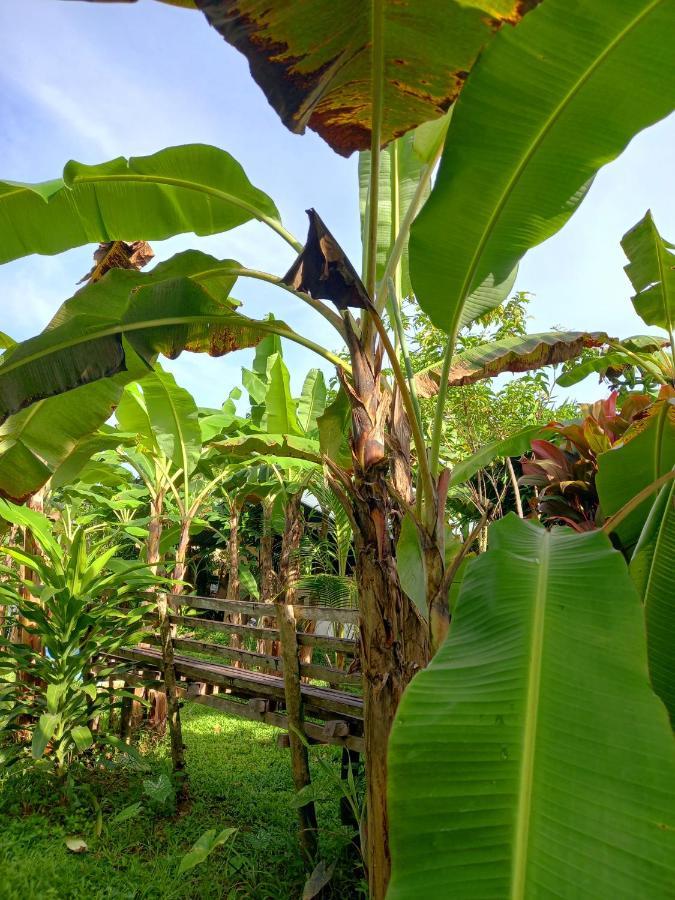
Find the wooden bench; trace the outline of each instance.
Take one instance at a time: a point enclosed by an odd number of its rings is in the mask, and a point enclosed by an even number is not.
[[[358,610],[352,609],[299,605],[290,606],[182,595],[179,599],[181,610],[170,614],[173,633],[173,667],[182,698],[250,720],[262,721],[286,730],[300,726],[308,742],[336,744],[356,753],[363,753],[363,702],[359,692],[361,677],[354,662],[359,652],[354,633],[358,625]],[[117,656],[135,663],[138,670],[162,672],[164,665],[156,628],[151,627],[137,646],[118,651]],[[240,646],[231,646],[205,639],[204,635],[194,635],[197,631],[228,634],[258,647],[263,643],[279,646],[279,655]],[[304,632],[299,626],[302,621],[336,625],[351,632],[350,636]],[[299,651],[305,647],[324,652],[326,661],[300,662]],[[146,614],[148,625],[157,625],[157,614],[150,608]],[[203,612],[223,614],[223,621],[204,617]],[[275,627],[257,624],[263,619],[278,622]],[[280,746],[289,746],[289,741],[282,736]],[[255,618],[256,624],[247,624],[249,618]],[[328,687],[311,682],[326,682]]]

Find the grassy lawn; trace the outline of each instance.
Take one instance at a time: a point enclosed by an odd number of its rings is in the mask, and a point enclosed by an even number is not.
[[[68,805],[61,804],[46,774],[33,774],[0,782],[0,900],[76,900],[163,898],[247,898],[282,900],[301,897],[305,877],[296,839],[296,814],[290,803],[293,796],[288,751],[276,747],[276,729],[192,705],[184,708],[184,727],[192,803],[178,814],[151,801],[143,792],[143,779],[154,779],[162,772],[168,773],[166,742],[142,748],[152,772],[141,773],[127,768],[88,774],[87,783],[102,807],[104,828],[100,838],[94,836],[95,816],[92,803],[81,790]],[[340,824],[338,789],[315,761],[320,752],[339,775],[339,752],[332,747],[313,748],[315,783],[325,790],[326,800],[319,803],[322,859],[337,866],[327,895],[342,898],[361,897],[362,891],[350,845],[350,830]],[[205,830],[236,826],[234,841],[216,849],[204,863],[178,877],[177,872],[181,858]],[[127,821],[109,825],[114,815],[135,801],[142,801],[142,813]],[[66,848],[65,837],[80,835],[90,847],[87,853],[75,854]]]

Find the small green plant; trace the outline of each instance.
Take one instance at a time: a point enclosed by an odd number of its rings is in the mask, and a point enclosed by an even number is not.
[[[189,852],[182,857],[178,870],[179,875],[193,868],[206,860],[213,851],[218,847],[226,843],[236,832],[236,828],[226,828],[217,833],[215,829],[210,829],[203,833],[193,846]]]

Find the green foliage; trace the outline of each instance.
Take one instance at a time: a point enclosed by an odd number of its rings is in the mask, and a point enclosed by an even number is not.
[[[663,71],[668,68],[667,36],[672,34],[673,10],[670,4],[644,0],[619,6],[611,0],[577,4],[572,11],[565,0],[545,0],[515,29],[502,29],[477,61],[451,121],[440,168],[432,194],[412,229],[410,244],[411,276],[417,299],[436,325],[451,334],[506,298],[514,268],[526,251],[558,231],[580,203],[599,167],[617,156],[636,132],[666,116],[673,108],[673,88],[663,91]],[[621,103],[612,102],[620,86]]]
[[[531,897],[561,894],[611,899],[617,892],[663,900],[670,896],[675,869],[675,822],[671,798],[675,789],[675,753],[665,711],[647,681],[644,624],[640,602],[623,560],[603,534],[575,534],[563,529],[550,531],[510,516],[490,527],[490,550],[467,567],[449,638],[428,668],[413,680],[401,702],[390,745],[390,812],[394,865],[389,894],[392,898],[459,896]]]
[[[645,410],[643,415],[636,418],[630,429],[624,432],[622,441],[614,447],[601,454],[598,459],[597,490],[603,513],[607,518],[616,513],[642,489],[648,486],[675,466],[675,392],[666,388],[661,398]],[[647,499],[625,519],[618,523],[614,531],[623,548],[628,552],[635,546],[656,497],[652,496]]]
[[[675,592],[672,584],[675,555],[675,481],[662,488],[650,511],[630,561],[630,573],[644,605],[650,675],[653,687],[667,707],[674,730],[675,728],[675,646],[672,639],[675,622]]]
[[[657,229],[650,211],[648,211],[642,220],[623,236],[622,247],[630,261],[625,270],[636,292],[632,302],[636,312],[647,325],[655,325],[667,331],[672,338],[675,328],[675,257],[672,244],[662,238]]]
[[[178,876],[185,872],[204,862],[216,848],[226,843],[236,832],[236,828],[226,828],[217,833],[215,829],[210,829],[200,836],[191,849],[181,860],[178,870]]]
[[[159,240],[187,231],[202,235],[226,231],[254,218],[278,221],[278,213],[271,199],[252,185],[237,161],[225,151],[207,145],[194,144],[168,148],[146,157],[118,158],[92,167],[71,160],[65,167],[62,179],[31,185],[0,181],[0,206],[3,223],[0,263],[32,253],[53,254],[89,243],[128,239],[130,235],[144,235],[144,240]]]
[[[34,551],[7,545],[0,550],[17,565],[0,567],[5,578],[0,587],[0,601],[10,619],[4,623],[31,635],[35,644],[3,637],[0,643],[0,695],[4,701],[0,721],[0,733],[6,737],[30,734],[32,757],[37,761],[47,752],[62,775],[75,758],[85,753],[105,736],[91,731],[91,722],[110,708],[108,679],[123,671],[123,666],[106,657],[122,646],[135,641],[142,626],[143,607],[136,596],[161,581],[143,565],[118,558],[119,546],[109,546],[107,540],[92,541],[82,526],[76,529],[71,541],[57,542],[51,535],[52,523],[40,513],[0,501],[0,514],[5,520],[23,525],[36,545]],[[13,758],[21,744],[14,746]]]
[[[182,711],[184,737],[189,758],[191,803],[176,817],[170,808],[151,807],[143,790],[143,780],[168,777],[168,742],[142,741],[143,757],[153,770],[148,777],[114,760],[107,769],[77,769],[77,783],[85,783],[103,809],[104,826],[99,837],[95,837],[91,798],[77,790],[66,804],[48,768],[37,768],[0,777],[0,862],[3,900],[22,900],[39,895],[50,900],[71,897],[111,900],[134,896],[167,900],[221,900],[225,896],[271,900],[298,900],[306,877],[294,833],[295,813],[289,804],[294,794],[287,751],[276,747],[277,729],[188,704]],[[340,825],[338,813],[339,794],[328,774],[316,763],[313,778],[332,799],[319,806],[322,856],[337,862],[327,900],[363,896],[351,851],[351,830]],[[205,862],[177,878],[180,861],[206,830],[220,830],[239,825],[235,841],[211,854]],[[327,761],[334,775],[340,763],[339,748],[313,748],[312,755]],[[81,834],[90,850],[76,856],[66,848],[64,837]]]

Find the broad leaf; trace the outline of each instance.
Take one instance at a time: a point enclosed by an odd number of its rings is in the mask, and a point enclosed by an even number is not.
[[[34,730],[31,751],[33,759],[40,759],[43,755],[47,746],[54,736],[61,720],[60,714],[52,713],[44,713],[40,717]]]
[[[630,573],[645,606],[649,668],[652,685],[668,709],[672,725],[675,729],[675,591],[673,587],[673,573],[675,569],[675,481],[662,488],[650,512],[630,562]]]
[[[121,811],[111,818],[107,824],[110,826],[122,823],[138,816],[142,810],[142,802],[137,801],[125,807]]]
[[[612,0],[581,0],[570,6],[568,0],[545,0],[516,29],[503,28],[480,57],[454,110],[435,187],[411,231],[410,256],[412,283],[420,304],[437,326],[450,333],[501,302],[507,293],[493,287],[506,282],[524,253],[558,231],[579,204],[599,167],[618,156],[635,134],[671,112],[675,98],[675,79],[664,79],[664,71],[669,71],[675,22],[675,8],[669,0],[639,0],[618,4]]]
[[[173,359],[185,350],[219,356],[240,348],[254,346],[266,333],[278,333],[293,340],[298,336],[281,321],[257,322],[234,311],[227,295],[236,277],[229,274],[232,262],[219,263],[210,256],[194,251],[186,251],[159,265],[149,274],[114,269],[98,282],[89,286],[65,303],[44,332],[6,352],[0,359],[0,417],[4,417],[39,399],[64,392],[86,383],[127,371],[127,381],[135,380],[154,363],[159,353]]]
[[[396,547],[396,566],[402,589],[415,604],[424,617],[428,617],[427,589],[424,559],[418,529],[409,511],[403,518],[399,537]]]
[[[79,854],[87,852],[89,848],[87,843],[82,838],[75,836],[69,836],[64,839],[66,846],[71,852]]]
[[[53,523],[42,513],[27,506],[19,506],[0,498],[0,517],[6,521],[30,530],[44,549],[55,558],[60,558],[61,550],[58,543],[53,536]]]
[[[254,218],[278,222],[279,214],[272,200],[250,183],[239,163],[225,151],[207,145],[194,144],[167,148],[150,156],[122,158],[91,166],[72,161],[66,165],[62,179],[36,184],[0,182],[0,263],[33,253],[52,254],[93,242],[159,240],[186,232],[207,235],[229,230]]]
[[[249,400],[251,411],[251,421],[256,427],[260,427],[265,410],[264,403],[268,382],[267,367],[268,359],[276,353],[283,358],[283,353],[280,338],[274,334],[269,334],[261,340],[256,347],[252,369],[252,371],[242,367],[242,383],[249,395]]]
[[[623,236],[621,246],[631,262],[624,268],[637,294],[632,298],[634,309],[645,323],[663,328],[671,334],[675,334],[675,255],[673,251],[675,247],[660,236],[649,210],[642,220]]]
[[[377,256],[376,277],[378,282],[382,279],[387,259],[398,234],[401,220],[408,211],[426,164],[415,151],[414,143],[416,132],[411,131],[391,144],[381,152],[378,201],[377,242]],[[358,174],[359,178],[359,197],[362,235],[366,234],[369,211],[369,195],[371,168],[369,151],[364,151],[359,156]],[[408,265],[407,245],[401,256],[401,296],[406,297],[412,293]],[[421,199],[425,200],[429,192],[428,187]]]
[[[80,753],[84,752],[92,746],[93,742],[93,737],[90,729],[86,726],[74,726],[71,730],[71,735],[77,749]]]
[[[453,386],[471,384],[483,379],[496,376],[504,372],[526,372],[562,362],[579,356],[584,348],[604,346],[608,339],[607,334],[600,332],[548,332],[521,336],[511,336],[474,347],[454,356],[449,376],[448,385]],[[415,380],[418,394],[423,397],[436,396],[439,388],[441,364],[434,364],[416,373]]]
[[[664,900],[671,896],[675,869],[675,751],[665,710],[648,683],[642,607],[623,560],[602,532],[577,534],[561,529],[548,530],[510,515],[490,528],[490,550],[467,566],[449,637],[428,668],[417,675],[403,697],[392,733],[389,757],[389,791],[393,872],[388,895],[390,899],[427,897],[490,898],[578,897],[611,900],[619,896]]]
[[[327,395],[327,389],[323,372],[319,369],[314,368],[309,371],[304,381],[301,394],[297,404],[297,418],[303,432],[308,435],[317,430],[317,419],[324,413]]]
[[[264,410],[261,426],[270,433],[279,434],[290,434],[301,435],[301,429],[298,422],[296,410],[296,403],[291,394],[290,387],[290,374],[280,354],[273,354],[267,361],[267,386],[264,403]]]
[[[196,841],[192,848],[181,860],[178,870],[179,875],[193,868],[207,859],[211,852],[219,846],[225,843],[236,832],[236,828],[227,828],[216,834],[215,829],[208,830]]]
[[[119,379],[115,378],[80,387],[69,393],[40,401],[10,417],[0,427],[0,494],[21,503],[38,490],[53,476],[53,486],[59,486],[74,478],[93,453],[107,446],[115,446],[106,437],[91,435],[109,418],[122,391]]]
[[[255,455],[282,457],[305,460],[321,464],[321,449],[318,441],[289,434],[274,434],[262,433],[231,438],[217,442],[214,446],[239,459],[247,459]]]
[[[193,471],[200,457],[202,443],[197,407],[193,397],[188,391],[177,384],[173,375],[160,369],[143,378],[140,383],[151,427],[159,448],[176,469],[182,469],[186,476]]]
[[[649,407],[645,415],[633,424],[614,447],[598,456],[598,469],[596,484],[602,511],[605,517],[612,516],[641,491],[675,466],[675,397],[659,400]],[[631,550],[637,541],[655,499],[652,495],[615,527],[615,532],[625,550]]]
[[[545,434],[548,426],[542,425],[535,425],[526,427],[504,439],[495,440],[485,445],[473,455],[457,464],[452,470],[450,482],[451,486],[459,485],[473,477],[479,470],[491,464],[494,460],[509,457],[519,456],[531,449],[531,442]]]
[[[50,489],[55,489],[82,479],[91,478],[95,469],[106,482],[112,485],[123,483],[122,473],[126,471],[120,467],[112,467],[91,459],[94,455],[106,450],[114,450],[130,438],[108,425],[104,425],[96,431],[81,439],[55,470],[50,481]],[[90,389],[100,384],[102,387],[110,385],[110,380],[105,380],[87,388]],[[62,396],[67,397],[76,396],[81,389],[77,389],[73,392]],[[77,418],[69,412],[67,421],[71,422]],[[41,403],[55,403],[58,398],[52,398]]]
[[[306,125],[320,134],[334,150],[344,155],[370,148],[373,90],[381,82],[383,113],[381,132],[383,145],[421,123],[442,115],[456,98],[483,45],[506,22],[514,25],[535,2],[515,3],[511,0],[474,0],[470,4],[460,0],[420,0],[406,7],[395,0],[334,0],[328,7],[324,3],[262,4],[254,0],[241,0],[235,5],[217,0],[194,0],[219,33],[246,56],[253,76],[286,126],[294,132],[304,133]],[[373,64],[373,20],[382,33],[383,60]]]
[[[349,440],[351,420],[351,409],[349,400],[342,386],[333,400],[326,408],[324,412],[317,421],[321,453],[346,470],[351,470],[353,463]]]

